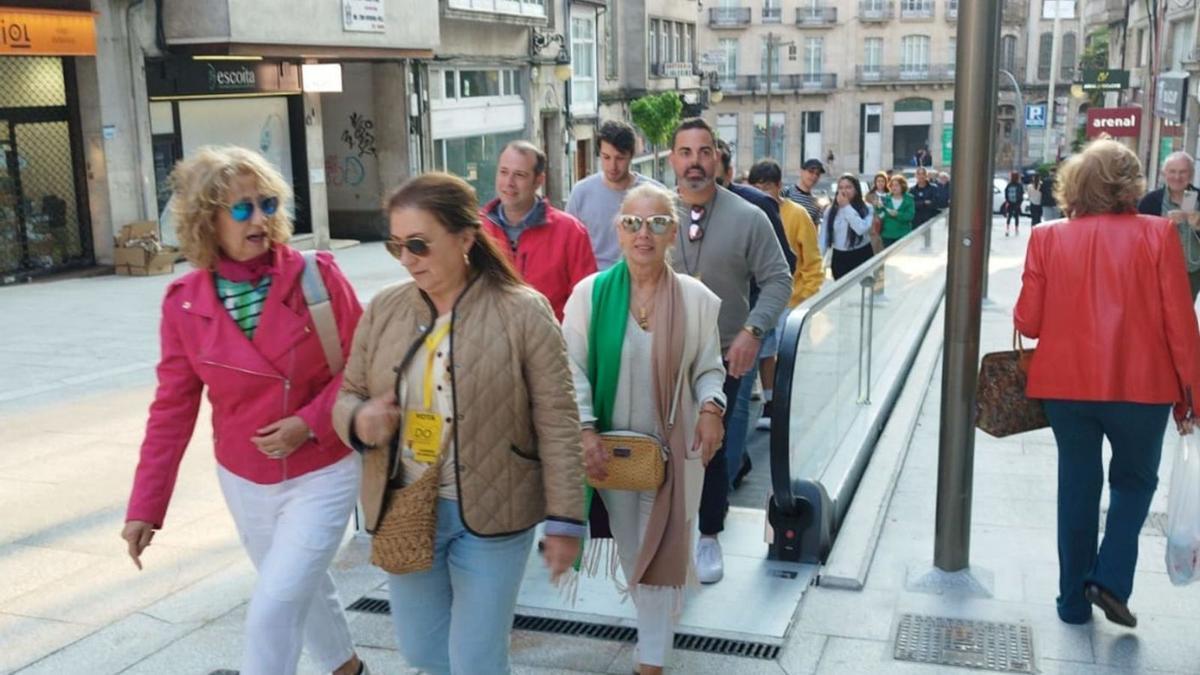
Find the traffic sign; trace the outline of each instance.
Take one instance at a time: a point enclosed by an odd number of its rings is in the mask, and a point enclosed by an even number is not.
[[[1046,128],[1046,118],[1047,106],[1044,102],[1039,104],[1026,104],[1025,109],[1025,126],[1028,128]]]

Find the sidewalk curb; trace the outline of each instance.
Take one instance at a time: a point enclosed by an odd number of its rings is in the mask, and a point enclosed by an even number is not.
[[[943,328],[945,304],[943,299],[930,324],[903,389],[875,446],[873,454],[826,563],[816,581],[821,587],[860,591],[864,587],[897,483],[899,479],[924,402],[932,386],[944,340]]]

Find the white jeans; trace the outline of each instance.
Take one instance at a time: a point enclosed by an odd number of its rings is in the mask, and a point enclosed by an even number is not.
[[[601,490],[601,497],[609,514],[610,525],[625,580],[630,579],[634,573],[643,538],[652,510],[656,493],[651,491]],[[675,595],[673,590],[668,588],[641,586],[633,594],[637,615],[638,640],[637,645],[637,662],[650,666],[664,666],[673,645],[674,619],[672,615]]]
[[[342,606],[328,568],[337,551],[358,494],[361,471],[360,457],[353,453],[333,465],[278,484],[262,485],[248,481],[218,467],[218,479],[242,542],[259,574],[247,611],[241,675],[294,675],[303,645],[323,672],[331,672],[353,656],[353,646]]]

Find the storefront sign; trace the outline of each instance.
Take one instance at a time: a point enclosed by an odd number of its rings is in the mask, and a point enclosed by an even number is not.
[[[662,76],[675,78],[682,77],[688,77],[693,75],[693,67],[691,63],[685,62],[670,62],[668,63],[663,63],[661,72]]]
[[[1157,79],[1155,101],[1155,114],[1164,119],[1179,123],[1183,121],[1185,114],[1188,76],[1174,73],[1161,73]]]
[[[96,55],[96,44],[94,15],[90,13],[76,12],[0,8],[0,55],[83,56]]]
[[[343,0],[343,30],[349,32],[367,32],[382,33],[386,31],[384,0]]]
[[[1140,132],[1141,117],[1142,109],[1134,107],[1125,108],[1090,108],[1087,112],[1087,138],[1094,138],[1103,133],[1113,137],[1137,137]]]
[[[343,92],[342,68],[341,64],[305,64],[301,66],[303,89],[306,92],[315,92],[338,93]]]
[[[179,58],[175,59],[147,59],[147,90],[152,101],[176,98],[199,98],[231,96],[276,95],[300,93],[299,67],[292,63],[268,61],[212,61]]]
[[[1083,70],[1082,90],[1086,92],[1099,91],[1120,91],[1129,87],[1129,70],[1104,69],[1100,70]]]
[[[942,158],[941,163],[944,165],[952,164],[953,158],[953,123],[943,124],[942,137]]]
[[[1173,122],[1169,120],[1162,120],[1160,127],[1160,136],[1165,137],[1180,137],[1184,136],[1184,124]]]

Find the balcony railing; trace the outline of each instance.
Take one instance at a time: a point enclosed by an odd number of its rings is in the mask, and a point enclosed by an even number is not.
[[[932,0],[926,0],[923,2],[914,2],[911,0],[901,0],[900,18],[903,20],[921,19],[933,19],[935,11]]]
[[[812,73],[810,74],[783,74],[773,75],[770,79],[772,93],[828,92],[837,89],[837,73]],[[721,81],[721,90],[732,93],[765,93],[767,89],[768,78],[763,75],[741,75]]]
[[[772,23],[781,23],[782,17],[782,8],[778,6],[764,6],[762,9],[762,15],[761,19],[763,24]]]
[[[895,11],[894,2],[890,1],[884,2],[871,2],[865,1],[859,3],[859,19],[863,22],[886,22],[893,19]]]
[[[916,64],[914,65],[884,66],[865,66],[861,65],[856,67],[856,83],[865,85],[878,84],[954,82],[955,64]]]
[[[799,26],[816,27],[831,27],[837,23],[837,7],[821,6],[809,6],[805,7],[798,7],[796,10],[796,19],[795,23]]]
[[[751,9],[748,7],[718,7],[709,9],[709,26],[712,28],[739,28],[749,25],[751,20]]]

